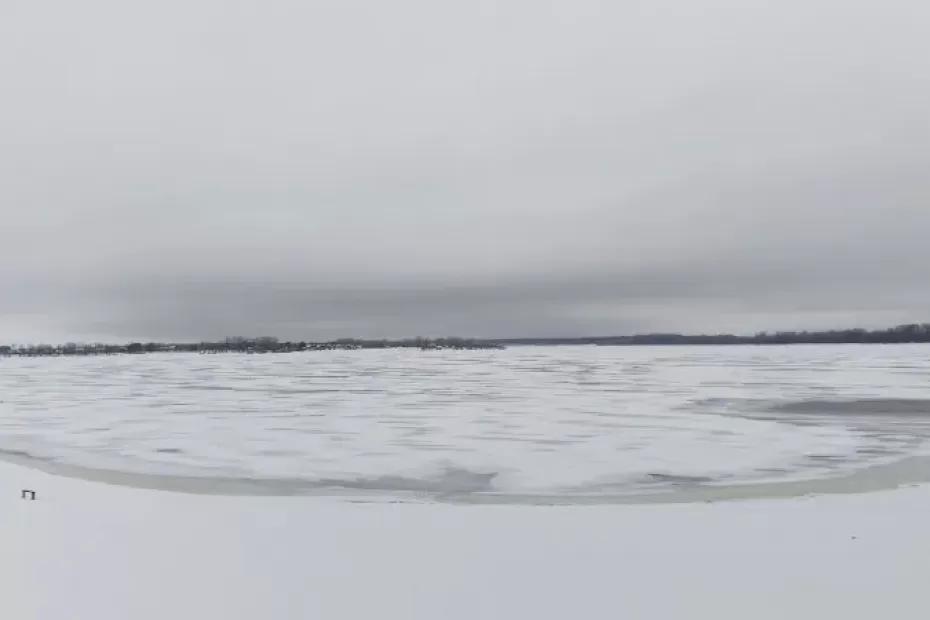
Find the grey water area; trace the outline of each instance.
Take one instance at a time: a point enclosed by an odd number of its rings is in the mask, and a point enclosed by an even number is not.
[[[853,428],[869,441],[849,457],[809,454],[805,458],[813,462],[823,459],[824,467],[813,471],[782,469],[762,472],[754,479],[725,476],[693,476],[662,472],[648,473],[634,480],[618,478],[618,482],[563,488],[556,493],[508,492],[495,489],[497,473],[449,467],[435,476],[424,478],[390,475],[356,478],[303,478],[168,474],[84,466],[31,454],[26,451],[0,449],[0,459],[53,474],[107,484],[183,493],[240,496],[328,496],[356,502],[436,502],[458,504],[583,505],[709,502],[871,492],[930,482],[930,452],[925,452],[930,438],[930,399],[867,398],[863,399],[810,399],[780,402],[746,399],[706,399],[692,403],[692,413],[706,413],[809,427],[836,424]]]

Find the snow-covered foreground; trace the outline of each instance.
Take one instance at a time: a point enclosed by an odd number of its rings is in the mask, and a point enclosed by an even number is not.
[[[432,503],[357,503],[325,497],[222,497],[137,489],[57,477],[15,465],[0,464],[0,618],[67,620],[367,618],[429,619],[700,618],[925,618],[927,611],[927,576],[930,565],[930,486],[866,494],[718,503],[622,506],[447,505]],[[21,488],[36,489],[37,501],[20,500]]]

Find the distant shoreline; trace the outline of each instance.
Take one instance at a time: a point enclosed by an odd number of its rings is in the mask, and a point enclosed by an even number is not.
[[[727,334],[710,334],[690,335],[675,333],[655,333],[626,336],[551,338],[526,338],[498,339],[491,342],[507,345],[589,345],[612,346],[661,345],[770,345],[799,344],[877,344],[930,343],[930,323],[900,325],[882,330],[851,329],[820,331],[793,331],[761,332],[750,336]]]
[[[852,329],[820,331],[795,331],[761,332],[751,336],[724,334],[687,335],[674,333],[657,333],[626,336],[580,337],[501,338],[497,339],[453,338],[367,339],[345,338],[322,342],[296,341],[282,341],[273,337],[251,338],[230,338],[217,342],[206,341],[193,343],[132,342],[123,344],[86,344],[68,343],[60,345],[0,345],[0,356],[41,357],[138,354],[162,352],[195,353],[285,353],[307,351],[410,348],[424,350],[497,350],[512,346],[568,346],[573,345],[636,346],[753,345],[817,344],[887,344],[930,343],[930,323],[901,325],[881,330]]]

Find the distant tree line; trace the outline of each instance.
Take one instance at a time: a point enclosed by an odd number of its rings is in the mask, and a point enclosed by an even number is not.
[[[493,342],[506,345],[550,345],[591,344],[609,346],[654,345],[749,345],[794,344],[913,343],[930,342],[930,323],[902,325],[882,330],[851,329],[820,331],[794,331],[760,332],[750,336],[742,336],[727,334],[686,335],[674,333],[657,333],[609,337],[500,339]]]
[[[607,346],[659,345],[753,345],[875,343],[913,343],[930,342],[930,323],[902,325],[882,330],[851,329],[822,331],[796,331],[760,332],[751,336],[739,336],[730,334],[690,335],[671,333],[659,333],[609,337],[490,339],[446,338],[414,338],[397,340],[344,338],[325,342],[283,341],[273,337],[261,337],[255,338],[233,337],[217,342],[182,343],[134,342],[123,344],[94,344],[68,343],[61,345],[0,345],[0,356],[60,356],[138,354],[161,352],[218,353],[282,353],[303,351],[414,348],[425,350],[449,350],[498,349],[511,345],[576,345],[589,344]]]
[[[503,345],[488,341],[455,337],[441,338],[416,338],[397,340],[371,340],[347,338],[324,342],[282,341],[274,337],[247,338],[243,337],[231,337],[221,341],[206,341],[195,343],[132,342],[124,344],[101,344],[67,343],[63,345],[40,344],[36,345],[0,345],[0,356],[76,356],[155,353],[160,352],[181,352],[211,354],[218,353],[283,353],[305,351],[404,348],[416,348],[424,350],[454,349],[459,350],[482,349],[501,349]]]

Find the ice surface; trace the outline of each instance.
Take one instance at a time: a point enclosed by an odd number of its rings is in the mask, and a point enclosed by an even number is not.
[[[843,496],[652,506],[470,506],[382,501],[361,503],[321,497],[217,497],[152,491],[67,479],[0,463],[0,617],[12,620],[253,620],[360,619],[435,620],[678,619],[735,620],[927,618],[930,487]],[[19,500],[19,488],[38,489],[36,502]]]
[[[830,476],[923,451],[930,424],[930,347],[865,345],[774,347],[516,347],[501,351],[333,351],[275,355],[155,355],[71,358],[0,358],[0,450],[76,466],[160,475],[286,481],[294,488],[313,493],[337,488],[467,494],[617,494],[700,485]]]

